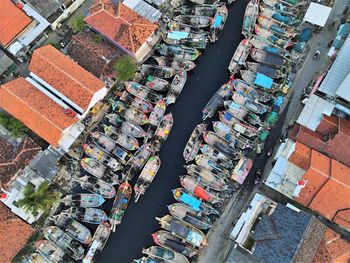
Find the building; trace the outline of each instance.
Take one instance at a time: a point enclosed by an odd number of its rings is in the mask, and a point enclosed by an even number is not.
[[[139,62],[143,61],[152,50],[152,47],[157,43],[153,40],[156,39],[155,32],[158,27],[157,25],[152,23],[134,11],[118,1],[118,2],[110,0],[99,0],[96,4],[90,7],[90,12],[89,16],[85,18],[85,22],[91,26],[95,31],[103,35],[108,41],[136,59]]]
[[[24,78],[19,78],[2,85],[0,89],[0,107],[19,120],[29,128],[49,143],[52,147],[60,149],[67,152],[72,144],[84,129],[84,125],[80,122],[94,105],[106,95],[107,89],[104,83],[88,72],[50,45],[35,50],[32,57],[29,67],[30,73],[28,77]]]
[[[162,15],[160,11],[155,8],[148,3],[142,0],[124,0],[123,3],[123,4],[131,9],[140,15],[145,18],[152,23],[154,23],[158,21]]]

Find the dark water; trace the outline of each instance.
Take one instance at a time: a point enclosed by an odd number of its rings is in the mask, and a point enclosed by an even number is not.
[[[217,89],[228,80],[229,76],[227,68],[230,60],[235,50],[242,38],[241,33],[241,28],[245,7],[248,1],[246,0],[238,0],[229,7],[229,15],[224,29],[219,36],[219,40],[213,45],[208,47],[199,59],[197,67],[189,73],[189,77],[185,87],[176,104],[171,106],[167,111],[171,111],[174,115],[174,126],[167,141],[163,146],[160,153],[162,164],[160,169],[156,177],[145,195],[141,197],[137,204],[132,199],[122,223],[118,227],[116,232],[112,234],[102,254],[99,259],[99,262],[106,262],[129,263],[134,259],[142,256],[141,252],[143,247],[148,247],[154,244],[151,235],[160,228],[155,218],[156,216],[160,217],[167,214],[167,205],[176,201],[173,198],[170,190],[180,186],[178,176],[184,174],[182,153],[189,136],[196,125],[201,122],[201,110]]]

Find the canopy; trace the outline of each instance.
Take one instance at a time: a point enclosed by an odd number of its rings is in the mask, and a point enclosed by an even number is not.
[[[216,16],[213,24],[214,28],[217,28],[221,25],[223,18],[221,15],[217,15],[219,16]]]
[[[271,89],[273,84],[273,79],[269,77],[268,77],[265,75],[260,73],[256,73],[256,77],[254,83],[255,84],[259,86],[263,87],[267,89]]]
[[[169,39],[180,40],[188,37],[189,33],[188,32],[176,31],[172,31],[174,32],[169,32],[167,35],[167,36]]]
[[[282,105],[284,97],[282,96],[278,96],[275,101],[274,104],[275,105],[279,107]]]
[[[317,3],[311,2],[305,15],[303,19],[303,21],[306,21],[312,24],[320,26],[320,27],[324,27],[332,9],[332,8]]]

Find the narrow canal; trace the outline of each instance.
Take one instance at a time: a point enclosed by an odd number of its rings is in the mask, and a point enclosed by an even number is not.
[[[183,91],[175,105],[168,108],[167,112],[171,111],[174,115],[174,126],[167,141],[163,146],[160,153],[162,164],[160,169],[155,179],[145,195],[141,197],[137,204],[132,199],[122,223],[118,227],[116,232],[112,234],[98,262],[107,263],[130,263],[134,259],[142,256],[141,252],[143,247],[148,247],[154,244],[151,235],[160,228],[155,218],[156,216],[160,217],[167,214],[167,206],[175,201],[170,190],[179,187],[179,180],[178,176],[186,172],[183,168],[184,162],[182,155],[184,147],[192,131],[197,124],[201,122],[201,110],[217,89],[228,80],[229,76],[227,68],[230,60],[235,50],[242,38],[241,33],[241,29],[244,13],[248,0],[237,0],[237,2],[229,6],[229,16],[223,31],[219,36],[219,40],[215,44],[208,47],[197,62],[197,67],[189,73],[189,77]]]

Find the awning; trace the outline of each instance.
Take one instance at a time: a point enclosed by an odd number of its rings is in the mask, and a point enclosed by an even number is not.
[[[306,21],[312,24],[317,25],[321,27],[324,27],[332,9],[330,7],[315,3],[311,2],[307,11],[303,19],[303,21]]]
[[[265,75],[260,73],[256,73],[256,77],[254,83],[255,84],[262,87],[267,89],[271,89],[273,85],[273,79]]]

